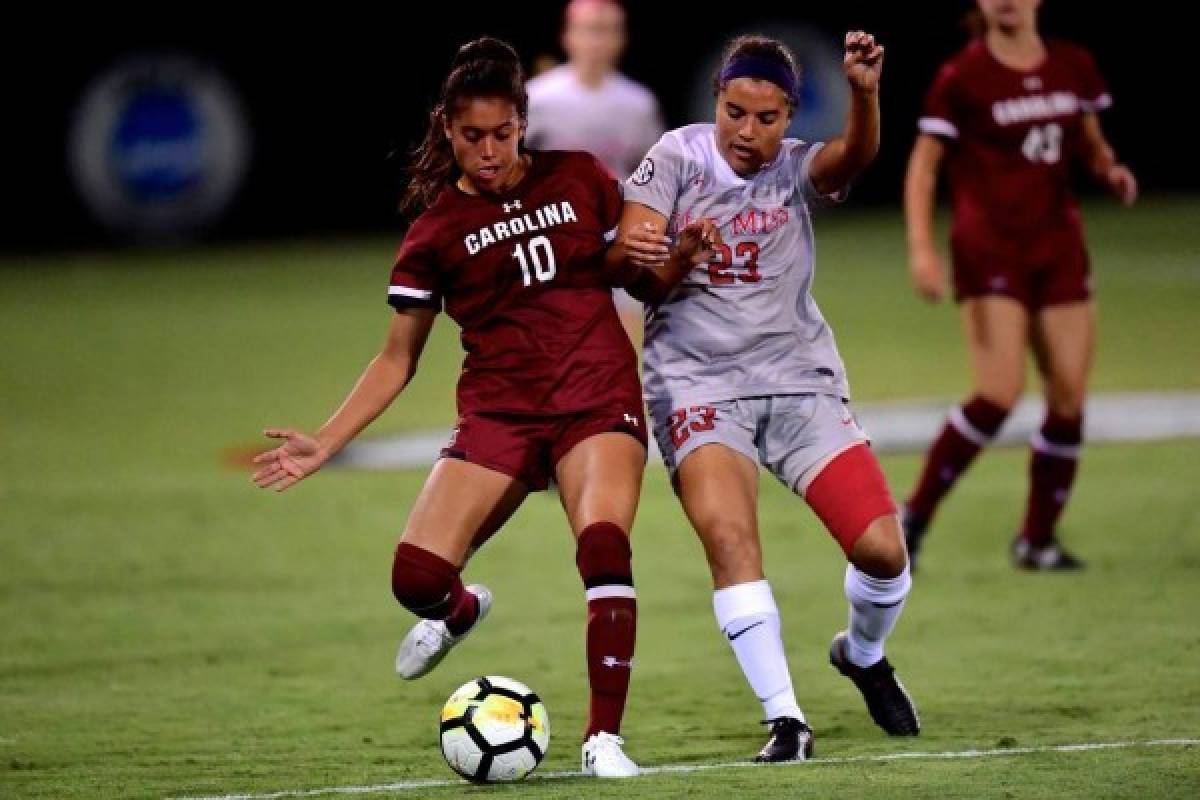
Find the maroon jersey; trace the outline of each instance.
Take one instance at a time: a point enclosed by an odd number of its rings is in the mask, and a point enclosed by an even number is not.
[[[1022,72],[1000,64],[980,37],[943,65],[926,97],[919,130],[949,140],[948,167],[953,202],[955,235],[981,239],[1021,236],[1079,225],[1078,207],[1071,186],[1070,166],[1080,147],[1083,115],[1109,107],[1111,99],[1090,55],[1080,47],[1057,41],[1046,42],[1047,55],[1039,67]]]
[[[408,231],[390,276],[389,303],[399,310],[415,306],[443,308],[459,324],[466,357],[458,386],[458,413],[562,414],[592,410],[634,397],[640,410],[640,391],[635,354],[619,320],[602,272],[605,247],[617,224],[622,204],[617,184],[591,154],[533,150],[530,169],[515,188],[501,198],[470,195],[450,184]]]

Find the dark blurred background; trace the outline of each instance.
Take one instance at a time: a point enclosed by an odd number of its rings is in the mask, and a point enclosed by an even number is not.
[[[0,87],[7,101],[3,127],[5,188],[0,248],[22,251],[122,244],[147,238],[128,233],[132,225],[92,211],[84,198],[91,192],[104,205],[105,181],[123,180],[144,198],[170,198],[196,176],[196,112],[172,98],[172,81],[185,82],[221,132],[219,161],[226,166],[202,206],[170,210],[194,222],[159,221],[159,230],[190,229],[188,237],[209,240],[400,230],[395,208],[407,153],[421,136],[433,98],[456,47],[476,34],[490,33],[513,42],[529,65],[541,54],[557,55],[562,3],[461,3],[401,5],[370,12],[342,5],[255,12],[246,7],[178,6],[169,13],[136,11],[32,12],[34,18],[9,26]],[[883,87],[884,145],[878,162],[861,181],[854,196],[859,204],[895,204],[922,96],[938,65],[967,40],[962,20],[971,2],[942,0],[916,3],[881,2],[716,4],[626,3],[630,41],[622,71],[656,91],[670,128],[696,120],[692,100],[703,66],[734,32],[803,24],[836,47],[844,30],[860,28],[874,32],[888,48]],[[1103,125],[1121,157],[1133,166],[1147,192],[1200,190],[1200,164],[1193,154],[1189,105],[1194,77],[1185,35],[1172,27],[1166,4],[1107,4],[1046,0],[1041,14],[1043,33],[1082,43],[1093,52],[1116,100]],[[136,91],[138,108],[115,122],[104,114]]]

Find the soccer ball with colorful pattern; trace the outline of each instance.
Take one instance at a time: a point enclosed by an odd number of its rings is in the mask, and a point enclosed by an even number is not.
[[[464,778],[477,783],[514,781],[528,776],[544,758],[549,742],[549,723],[546,707],[535,693],[522,683],[502,676],[484,676],[468,682],[450,696],[441,712],[440,733],[441,749],[448,765]]]

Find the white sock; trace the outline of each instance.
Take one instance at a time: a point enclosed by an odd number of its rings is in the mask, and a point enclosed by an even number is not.
[[[760,580],[716,590],[713,597],[714,611],[718,625],[729,640],[746,679],[763,705],[765,718],[771,720],[783,717],[791,717],[804,721],[805,717],[797,704],[781,638],[780,617],[768,581]]]
[[[874,578],[856,569],[852,564],[848,564],[844,584],[845,592],[850,604],[849,622],[845,648],[845,654],[849,661],[859,667],[869,667],[879,662],[884,656],[884,643],[892,631],[903,609],[911,584],[911,577],[907,565],[902,575],[889,579]]]

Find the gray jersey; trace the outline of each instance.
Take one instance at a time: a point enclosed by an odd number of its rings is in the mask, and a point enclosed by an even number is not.
[[[849,397],[844,367],[831,330],[810,294],[814,273],[814,248],[809,206],[842,198],[821,196],[810,181],[809,166],[822,145],[786,138],[776,159],[747,180],[738,176],[718,152],[713,124],[697,124],[666,132],[626,182],[625,199],[656,210],[668,218],[668,234],[674,236],[691,221],[709,217],[719,225],[725,244],[716,262],[695,268],[661,305],[645,310],[644,383],[648,404],[673,408],[745,397],[802,393],[820,393]]]

